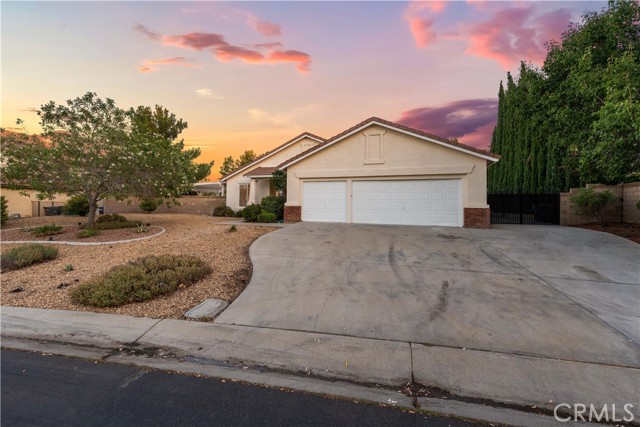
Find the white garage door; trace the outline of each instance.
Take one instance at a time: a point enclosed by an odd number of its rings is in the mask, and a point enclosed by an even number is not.
[[[398,180],[376,181],[353,181],[352,192],[352,223],[424,225],[462,226],[461,180],[457,179],[449,180]]]
[[[346,222],[346,181],[309,181],[303,183],[303,193],[302,216],[302,221],[337,222]]]

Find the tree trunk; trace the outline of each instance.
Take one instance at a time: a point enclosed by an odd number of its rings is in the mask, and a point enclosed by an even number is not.
[[[89,210],[87,222],[87,228],[90,228],[94,226],[97,209],[97,198],[98,200],[97,194],[96,196],[92,196],[88,198],[89,200]]]

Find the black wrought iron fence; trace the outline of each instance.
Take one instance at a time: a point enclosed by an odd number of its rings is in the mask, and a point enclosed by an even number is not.
[[[491,223],[498,224],[560,224],[560,196],[558,192],[552,194],[488,194],[487,197],[490,207],[491,217]]]

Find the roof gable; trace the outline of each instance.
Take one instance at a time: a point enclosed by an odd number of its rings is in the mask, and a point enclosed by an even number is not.
[[[230,178],[246,170],[281,151],[305,138],[309,138],[318,142],[321,144],[325,141],[324,138],[318,136],[307,132],[303,132],[303,133],[284,143],[270,151],[260,156],[253,161],[236,169],[230,173],[220,178],[220,182],[224,182]]]
[[[424,140],[474,156],[486,159],[488,161],[496,162],[500,159],[499,155],[460,143],[455,140],[447,139],[408,127],[376,117],[372,117],[364,121],[305,151],[280,164],[277,168],[284,169],[344,139],[371,126],[377,125],[385,128],[394,130]]]

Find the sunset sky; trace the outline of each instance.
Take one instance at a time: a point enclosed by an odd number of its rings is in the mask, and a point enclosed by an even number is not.
[[[17,117],[25,120],[28,132],[39,132],[36,108],[51,100],[61,103],[90,91],[114,99],[121,108],[160,104],[188,122],[189,128],[182,134],[187,145],[201,147],[201,160],[216,160],[211,179],[216,180],[223,157],[251,149],[260,154],[305,131],[328,138],[373,115],[486,149],[496,120],[498,86],[508,70],[516,71],[521,59],[539,65],[545,55],[544,42],[559,36],[571,21],[578,21],[585,10],[601,11],[607,2],[491,2],[476,0],[448,2],[267,2],[1,2],[2,127],[13,129]]]

